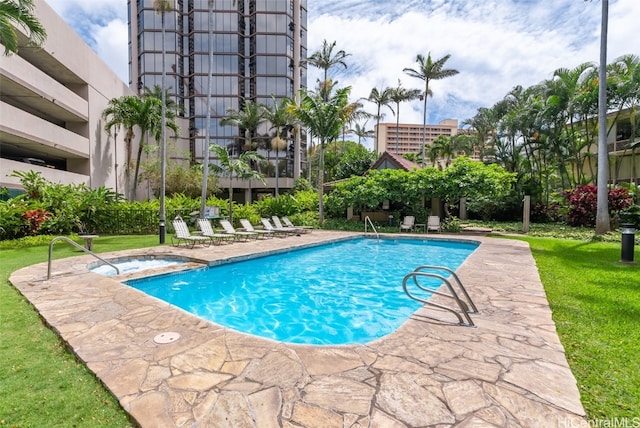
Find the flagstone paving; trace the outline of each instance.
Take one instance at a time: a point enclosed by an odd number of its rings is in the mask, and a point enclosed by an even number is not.
[[[365,345],[333,346],[311,346],[286,344],[239,333],[204,320],[119,283],[139,273],[110,278],[90,272],[86,266],[96,260],[86,256],[54,261],[52,280],[46,280],[46,262],[16,271],[10,279],[75,353],[89,367],[142,427],[353,427],[588,427],[574,377],[568,366],[528,244],[519,241],[473,236],[481,245],[457,271],[481,313],[472,315],[476,328],[456,325],[453,315],[422,308],[394,333]],[[316,231],[304,235],[192,249],[165,246],[124,252],[129,255],[182,255],[210,263],[233,257],[245,258],[258,252],[274,251],[358,235],[353,233]],[[155,343],[154,336],[170,332],[179,332],[180,338],[165,344]],[[122,256],[123,252],[100,254],[107,259]]]

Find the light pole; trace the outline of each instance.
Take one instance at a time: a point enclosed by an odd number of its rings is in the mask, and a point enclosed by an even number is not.
[[[164,244],[166,236],[166,210],[165,203],[166,181],[166,92],[164,86],[166,75],[166,68],[165,25],[165,16],[167,5],[166,3],[162,5],[161,15],[162,37],[162,52],[161,103],[161,154],[160,152],[161,160],[160,180],[161,182],[160,190],[159,235],[159,244]]]

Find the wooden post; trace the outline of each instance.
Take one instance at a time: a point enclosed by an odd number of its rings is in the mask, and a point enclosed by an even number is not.
[[[528,234],[529,230],[530,216],[530,212],[531,196],[529,195],[525,195],[524,197],[523,218],[523,232]]]

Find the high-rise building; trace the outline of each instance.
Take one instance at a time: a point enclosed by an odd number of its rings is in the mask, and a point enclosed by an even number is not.
[[[141,92],[158,84],[167,89],[176,100],[189,124],[189,149],[192,163],[203,159],[207,108],[210,108],[211,124],[209,132],[210,142],[228,147],[232,155],[248,148],[242,144],[244,131],[235,126],[224,126],[220,123],[229,110],[239,111],[243,108],[245,100],[265,104],[272,104],[272,94],[278,101],[286,97],[293,98],[301,88],[306,87],[306,69],[301,59],[306,58],[307,29],[307,0],[212,0],[213,16],[209,19],[210,0],[170,0],[173,10],[164,14],[165,40],[162,40],[162,16],[154,8],[154,0],[129,0],[130,56],[130,84]],[[263,153],[271,158],[269,163],[280,162],[281,188],[290,187],[299,174],[305,143],[295,143],[293,132],[287,136],[287,148],[277,154],[268,148],[270,128],[265,124],[252,139]],[[213,53],[211,104],[207,105],[209,81],[209,52]],[[272,168],[265,168],[268,186],[273,187]],[[164,42],[166,82],[162,82],[162,55]],[[248,187],[240,183],[233,187]],[[210,32],[210,20],[213,27]]]
[[[426,128],[421,124],[410,124],[380,123],[377,131],[379,140],[377,144],[379,154],[387,151],[394,154],[401,155],[408,153],[421,153],[423,143],[430,144],[440,136],[446,136],[450,137],[458,134],[458,120],[454,119],[446,119],[435,125],[427,124]]]

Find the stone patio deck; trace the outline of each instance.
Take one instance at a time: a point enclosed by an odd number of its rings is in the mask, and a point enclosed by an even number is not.
[[[568,366],[534,261],[526,242],[473,236],[481,245],[457,271],[481,313],[472,316],[477,328],[454,325],[454,316],[422,308],[395,333],[365,345],[327,346],[290,345],[239,333],[197,317],[117,282],[127,277],[109,278],[87,271],[87,264],[96,260],[86,255],[53,262],[53,278],[46,281],[46,262],[16,271],[9,280],[31,301],[41,315],[107,387],[142,427],[391,427],[588,427],[574,377]],[[129,255],[183,255],[209,262],[359,235],[340,232],[316,231],[310,234],[205,248],[179,249],[167,246],[124,252]],[[164,332],[177,332],[182,337],[168,344],[156,344],[153,337]],[[123,252],[99,254],[107,259],[121,256]],[[437,316],[440,322],[420,315]]]

